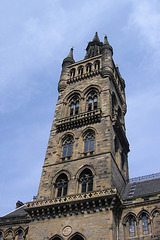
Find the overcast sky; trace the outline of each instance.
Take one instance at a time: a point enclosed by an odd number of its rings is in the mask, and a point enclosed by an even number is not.
[[[0,126],[0,199],[0,216],[13,210],[17,201],[26,202],[32,200],[33,196],[37,194],[41,173],[58,94],[57,87],[61,70],[61,63],[68,54],[70,47],[74,46],[74,59],[78,61],[84,59],[87,42],[92,40],[97,30],[101,42],[107,33],[109,42],[112,46],[114,51],[113,59],[119,67],[122,76],[126,82],[126,93],[128,110],[126,117],[127,136],[130,143],[129,163],[130,177],[140,176],[160,172],[160,158],[159,154],[160,132],[160,15],[160,0],[154,0],[83,0],[79,1],[75,0],[0,0]]]

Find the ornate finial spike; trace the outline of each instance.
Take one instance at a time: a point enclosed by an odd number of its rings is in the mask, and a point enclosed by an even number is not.
[[[109,44],[107,37],[107,35],[105,35],[104,38],[104,44]]]
[[[73,58],[73,47],[71,47],[70,51],[67,57],[71,58],[72,60]]]
[[[98,35],[98,33],[96,32],[94,37],[93,40],[93,41],[97,41],[100,42]]]

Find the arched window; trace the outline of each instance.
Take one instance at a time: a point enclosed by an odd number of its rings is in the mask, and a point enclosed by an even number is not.
[[[135,221],[133,217],[131,216],[130,215],[128,219],[129,225],[129,235],[130,237],[134,237],[135,235]]]
[[[148,221],[148,219],[146,215],[142,215],[142,226],[143,234],[145,235],[149,234]]]
[[[86,72],[89,73],[92,71],[92,64],[90,63],[89,62],[86,66]]]
[[[57,197],[62,197],[67,195],[68,183],[68,179],[66,175],[67,174],[61,173],[63,174],[60,174],[56,180],[55,186],[57,190]]]
[[[73,237],[72,236],[71,240],[84,240],[84,238],[79,235],[77,235]]]
[[[61,240],[61,238],[57,237],[55,237],[50,240]]]
[[[18,234],[17,240],[22,240],[23,238],[23,233],[21,229],[20,231],[19,229]]]
[[[95,70],[99,70],[100,68],[100,61],[96,60],[98,61],[95,61],[94,66]]]
[[[75,68],[72,68],[70,71],[70,75],[72,79],[75,75]]]
[[[83,193],[88,192],[93,190],[93,177],[92,173],[90,169],[86,168],[87,169],[84,169],[80,175],[79,180],[79,181],[81,185],[81,192]]]
[[[70,116],[75,115],[79,113],[79,99],[76,97],[72,99],[70,103]]]
[[[63,159],[67,157],[70,158],[72,156],[73,146],[73,138],[70,136],[68,136],[63,143],[63,152],[62,157]]]
[[[0,232],[0,240],[4,239],[3,238],[2,232]]]
[[[83,66],[80,66],[78,69],[78,75],[82,75],[83,73]]]
[[[87,110],[90,111],[94,110],[98,108],[98,100],[97,93],[94,91],[89,94],[87,104],[88,102],[87,106]]]
[[[84,139],[84,153],[91,152],[95,151],[94,150],[95,140],[95,136],[94,132],[88,132],[88,135],[87,133]]]

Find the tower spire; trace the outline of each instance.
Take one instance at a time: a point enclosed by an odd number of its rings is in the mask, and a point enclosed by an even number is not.
[[[93,57],[98,55],[101,54],[101,49],[103,45],[102,41],[101,43],[99,37],[98,38],[98,33],[96,32],[94,37],[92,41],[89,42],[87,47],[86,50],[86,54],[85,59]]]
[[[69,65],[74,63],[75,61],[73,57],[73,47],[71,47],[70,51],[67,57],[63,60],[62,67],[65,65]]]
[[[100,40],[98,36],[98,33],[96,32],[94,37],[92,41],[92,42],[96,42],[94,41],[99,42],[100,42]]]

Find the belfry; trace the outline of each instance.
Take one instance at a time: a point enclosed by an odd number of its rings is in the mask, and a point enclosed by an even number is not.
[[[88,43],[86,50],[86,54],[83,60],[75,62],[72,47],[68,55],[63,61],[61,74],[58,86],[59,93],[45,158],[37,197],[32,201],[25,204],[19,203],[17,209],[10,213],[0,218],[0,240],[8,239],[45,240],[93,240],[160,239],[160,176],[156,175],[149,177],[129,180],[128,161],[129,144],[126,136],[125,121],[126,108],[125,87],[125,82],[113,60],[113,49],[105,35],[103,43],[101,42],[96,31],[93,40]]]

